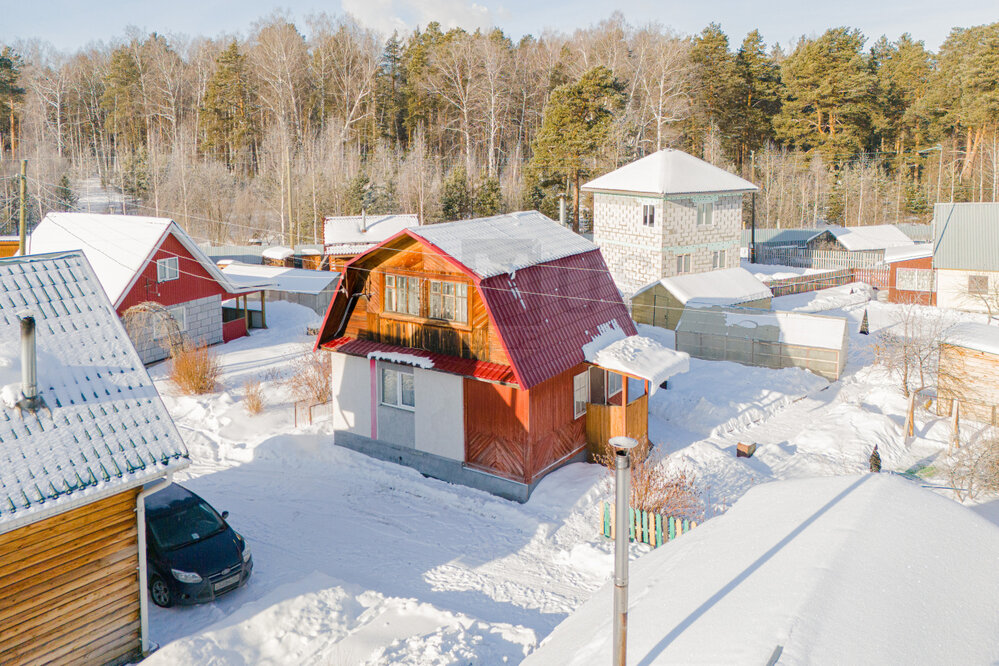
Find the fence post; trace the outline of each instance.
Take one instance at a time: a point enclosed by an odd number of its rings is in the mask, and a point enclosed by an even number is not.
[[[655,533],[656,547],[663,545],[662,530],[662,515],[657,513],[655,516],[655,527],[656,535]]]
[[[609,503],[605,501],[602,504],[602,532],[605,537],[611,537]]]
[[[676,532],[675,519],[671,515],[668,519],[668,540],[671,541],[676,538]]]
[[[634,540],[635,536],[635,523],[634,514],[635,510],[629,506],[628,510],[629,520],[629,536],[630,540]]]

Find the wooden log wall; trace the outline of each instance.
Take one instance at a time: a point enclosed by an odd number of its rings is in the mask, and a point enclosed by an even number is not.
[[[0,535],[0,664],[115,664],[137,659],[140,651],[138,553],[135,501],[138,490],[133,489]]]

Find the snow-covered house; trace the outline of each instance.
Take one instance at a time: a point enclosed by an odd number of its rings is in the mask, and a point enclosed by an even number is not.
[[[829,225],[820,228],[823,232],[808,243],[813,247],[850,252],[883,252],[889,248],[908,247],[916,244],[911,238],[893,224],[844,227]]]
[[[938,306],[971,311],[996,312],[999,304],[999,203],[937,203],[934,208],[933,267],[935,271]]]
[[[647,395],[671,375],[685,370],[688,357],[638,335],[597,247],[537,212],[525,212],[407,229],[347,263],[315,346],[332,354],[335,443],[415,467],[427,475],[488,490],[524,502],[537,482],[549,471],[585,456],[587,444],[603,446],[609,436],[627,434],[641,440],[647,438]]]
[[[266,300],[280,300],[296,303],[310,308],[320,315],[325,313],[335,291],[340,274],[335,272],[233,262],[224,262],[219,265],[224,274],[233,282],[255,285],[265,282],[270,285],[264,293],[264,297],[257,303],[250,303],[251,310],[260,313],[259,327],[266,327]],[[251,322],[255,328],[259,325],[252,319],[256,316],[251,313]]]
[[[684,310],[688,305],[694,307],[709,305],[739,306],[769,310],[773,293],[757,277],[742,267],[737,267],[702,273],[663,278],[641,288],[632,296],[632,317],[636,322],[674,329],[679,321]]]
[[[984,664],[999,661],[999,595],[999,567],[990,566],[999,547],[999,528],[970,509],[894,475],[869,474],[773,482],[755,486],[723,515],[713,518],[679,539],[631,561],[627,637],[628,664]],[[613,649],[612,580],[566,618],[524,662],[525,666],[582,666],[607,663]]]
[[[77,213],[49,213],[33,231],[28,239],[28,254],[35,254],[82,249],[118,314],[123,316],[129,308],[145,302],[154,302],[165,307],[185,334],[192,340],[211,345],[246,335],[245,317],[236,317],[231,321],[223,322],[222,301],[233,296],[241,296],[260,291],[266,284],[235,283],[226,277],[179,225],[167,218]],[[130,330],[131,337],[144,363],[156,362],[168,356],[166,345],[151,330]]]
[[[793,311],[763,311],[751,308],[711,306],[685,308],[675,330],[675,348],[696,358],[731,361],[747,365],[773,368],[798,367],[806,369],[831,381],[837,380],[845,367],[848,354],[848,330],[846,318]]]
[[[593,194],[593,240],[599,247],[615,280],[626,294],[663,277],[738,267],[741,236],[743,194],[759,189],[753,183],[679,150],[667,149],[654,153],[586,183],[582,189]]]
[[[285,246],[272,246],[261,251],[261,260],[263,265],[283,267],[294,267],[295,254],[293,249]]]
[[[0,259],[0,628],[0,664],[55,663],[103,664],[137,661],[147,647],[143,505],[142,488],[187,466],[189,453],[94,272],[80,251]]]
[[[324,252],[329,271],[338,271],[349,260],[406,229],[419,226],[419,218],[416,214],[364,215],[355,216],[327,216],[324,221]]]
[[[886,248],[883,261],[889,268],[888,287],[888,302],[903,304],[912,303],[923,305],[936,305],[935,282],[935,274],[932,263],[932,243],[919,243],[915,245]]]
[[[939,346],[938,383],[938,414],[950,416],[958,403],[961,417],[999,426],[999,327],[982,323],[962,322],[949,328]]]

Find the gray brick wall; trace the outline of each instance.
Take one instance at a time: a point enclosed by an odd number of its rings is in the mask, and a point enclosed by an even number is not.
[[[691,254],[691,273],[712,271],[713,252],[725,249],[725,268],[739,267],[739,252],[742,222],[742,195],[736,195],[667,199],[594,193],[594,242],[599,246],[612,274],[624,291],[633,291],[653,281],[676,274],[676,255]],[[711,201],[714,206],[711,226],[697,227],[697,201]],[[643,226],[642,209],[647,203],[655,206],[655,227]]]
[[[185,334],[191,341],[213,345],[222,341],[222,328],[221,297],[217,295],[209,297],[197,299],[173,306],[168,306],[168,309],[183,307],[184,315]],[[148,364],[167,358],[169,352],[153,338],[152,331],[142,331],[133,335],[133,341],[143,363]]]

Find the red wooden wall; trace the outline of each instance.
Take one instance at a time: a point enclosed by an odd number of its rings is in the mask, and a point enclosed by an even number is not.
[[[537,385],[530,391],[530,421],[529,482],[541,476],[544,471],[555,463],[585,448],[585,414],[578,419],[574,418],[573,379],[575,375],[587,370],[587,365],[582,364]]]
[[[936,305],[936,292],[922,292],[903,290],[899,290],[895,288],[898,268],[932,269],[932,257],[922,257],[902,261],[894,262],[889,265],[889,302],[896,303],[914,303],[922,305]]]
[[[130,307],[145,301],[155,301],[165,306],[170,306],[196,299],[227,294],[220,285],[171,233],[166,239],[144,268],[128,293],[117,308],[120,315]],[[156,260],[178,255],[178,265],[180,273],[178,279],[161,283],[157,282]]]

